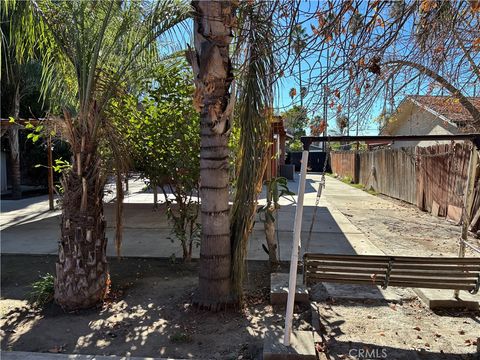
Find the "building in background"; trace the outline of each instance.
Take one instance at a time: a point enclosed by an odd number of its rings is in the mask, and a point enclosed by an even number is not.
[[[461,105],[457,99],[450,96],[407,96],[400,104],[396,111],[388,121],[380,133],[380,135],[441,135],[458,134],[464,131],[469,122],[474,121],[469,112]],[[390,144],[391,148],[396,148],[416,146],[427,146],[444,143],[448,143],[448,141],[423,141],[413,142],[398,141]],[[480,97],[469,98],[475,107],[480,108]]]
[[[285,172],[286,148],[286,141],[293,140],[293,136],[287,132],[285,128],[284,119],[280,116],[274,116],[271,123],[270,138],[270,143],[268,155],[269,160],[264,177],[264,179],[270,179],[274,177],[282,176],[293,179],[293,173],[291,178],[288,173]]]

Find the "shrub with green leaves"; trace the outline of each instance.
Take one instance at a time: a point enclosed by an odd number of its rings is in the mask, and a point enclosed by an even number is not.
[[[53,300],[54,296],[54,276],[50,272],[40,277],[40,279],[35,282],[31,285],[32,289],[28,296],[29,302],[35,305],[43,306]]]
[[[135,168],[150,184],[152,188],[160,187],[165,196],[167,215],[172,223],[172,236],[181,242],[184,260],[189,261],[191,258],[193,245],[200,241],[200,225],[197,221],[199,201],[198,197],[200,165],[200,129],[199,116],[193,107],[192,100],[194,88],[191,70],[182,60],[172,64],[160,65],[156,68],[154,78],[146,87],[140,98],[130,95],[125,95],[112,104],[118,119],[117,125],[128,142]]]

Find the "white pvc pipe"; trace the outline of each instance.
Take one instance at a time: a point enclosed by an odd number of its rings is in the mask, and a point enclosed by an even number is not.
[[[298,259],[300,244],[301,231],[303,212],[303,207],[308,159],[309,151],[303,151],[302,158],[299,184],[298,191],[297,206],[295,214],[293,241],[290,267],[288,295],[285,320],[285,324],[284,345],[289,347],[292,328],[293,316],[293,312],[295,297],[297,273]]]

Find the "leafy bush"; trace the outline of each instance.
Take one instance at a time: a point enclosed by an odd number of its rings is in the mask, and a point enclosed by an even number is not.
[[[43,306],[53,300],[54,294],[54,275],[48,273],[42,276],[41,276],[39,280],[31,284],[32,290],[29,294],[28,298],[30,303],[40,306]]]
[[[169,66],[159,65],[155,72],[155,77],[140,98],[127,94],[112,103],[111,111],[117,115],[117,127],[127,142],[135,167],[147,181],[153,190],[159,187],[165,196],[168,217],[172,224],[172,236],[181,243],[184,261],[190,261],[192,253],[192,246],[198,244],[200,239],[200,225],[198,221],[200,158],[200,127],[199,116],[193,107],[192,100],[194,90],[191,70],[183,62]]]
[[[303,149],[303,143],[299,140],[295,140],[288,145],[288,150],[291,151],[295,152],[296,151],[302,151]]]

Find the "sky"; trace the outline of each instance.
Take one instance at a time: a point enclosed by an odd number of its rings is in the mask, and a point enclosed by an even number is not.
[[[287,73],[278,84],[278,90],[275,99],[274,107],[277,112],[281,112],[295,105],[300,105],[300,100],[298,95],[295,99],[290,99],[289,92],[291,88],[295,88],[299,94],[300,85],[298,76],[299,75],[298,62],[292,74]],[[358,122],[359,126],[358,135],[377,135],[379,132],[379,124],[373,120],[382,112],[385,101],[385,97],[380,97],[375,102],[369,112],[363,116]],[[318,60],[322,66],[327,67],[327,56],[331,55],[327,53],[322,54],[314,53],[300,60],[302,72],[303,81],[302,85],[309,81],[310,76],[314,78],[320,75],[321,70],[319,68],[309,71]],[[307,115],[310,119],[316,116],[323,117],[323,100],[317,91],[311,91],[305,96],[304,103],[307,109]],[[299,17],[299,21],[304,22],[303,26],[306,32],[307,36],[313,35],[310,24],[318,25],[317,19],[306,20],[303,14],[308,14],[314,12],[323,3],[316,1],[302,1],[300,5],[300,10],[304,12]],[[349,109],[347,105],[343,110],[345,115],[350,115],[351,121],[351,128],[349,129],[351,136],[357,132],[356,125],[355,105],[351,104]],[[328,134],[332,134],[336,129],[335,121],[336,115],[336,108],[331,109],[327,106],[327,122],[330,130]],[[350,94],[351,101],[349,103],[354,103],[354,94],[353,90]],[[308,134],[310,130],[306,129]]]

